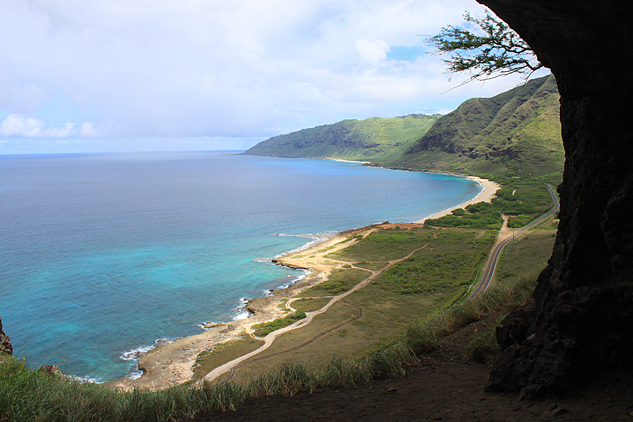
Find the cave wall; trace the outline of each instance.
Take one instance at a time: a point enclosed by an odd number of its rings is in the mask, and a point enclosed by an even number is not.
[[[478,0],[510,25],[534,50],[540,59],[555,75],[561,96],[561,125],[566,157],[563,182],[558,188],[561,199],[560,224],[552,256],[547,267],[540,275],[532,304],[511,314],[498,329],[497,338],[504,350],[491,372],[487,390],[521,390],[528,396],[561,392],[607,367],[631,367],[630,355],[633,350],[633,133],[631,121],[633,114],[631,73],[633,66],[633,50],[628,46],[633,34],[633,27],[629,21],[633,11],[633,2],[617,1],[553,0]]]

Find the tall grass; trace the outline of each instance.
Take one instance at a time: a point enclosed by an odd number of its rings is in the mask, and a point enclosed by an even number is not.
[[[476,335],[469,343],[467,347],[468,354],[475,362],[492,364],[501,352],[501,350],[495,338],[495,330],[501,321],[501,318],[486,330]]]
[[[478,319],[485,312],[528,302],[535,281],[524,279],[514,285],[492,289],[478,298],[461,302],[448,309],[441,310],[409,326],[399,338],[361,358],[351,359],[334,358],[326,367],[313,369],[299,362],[287,362],[245,385],[233,383],[192,383],[160,391],[138,390],[127,392],[116,391],[101,386],[31,370],[21,361],[10,357],[0,364],[0,421],[171,421],[188,419],[198,414],[218,410],[234,409],[247,398],[275,394],[292,395],[302,391],[310,392],[322,385],[348,385],[365,382],[371,379],[403,375],[407,367],[418,364],[418,356],[435,348],[439,337],[450,334],[462,326]]]

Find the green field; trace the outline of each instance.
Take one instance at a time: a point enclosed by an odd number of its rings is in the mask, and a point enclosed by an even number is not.
[[[371,262],[380,263],[402,258],[418,248],[411,257],[391,267],[365,287],[349,295],[343,303],[339,302],[332,306],[327,313],[317,316],[310,325],[279,336],[273,345],[239,370],[242,381],[263,373],[291,358],[312,367],[326,365],[335,356],[346,358],[363,356],[399,335],[408,325],[462,297],[475,278],[478,270],[496,237],[496,230],[469,229],[440,229],[418,228],[407,231],[403,229],[384,229],[373,233],[347,248],[328,255],[333,255],[337,261],[355,263],[357,259],[371,258]],[[301,297],[314,297],[330,295],[327,288],[329,283],[341,283],[349,287],[363,280],[371,273],[349,267],[333,273],[335,279],[303,291]],[[285,352],[307,342],[318,335],[358,316],[362,309],[362,317],[331,331],[299,349]],[[314,298],[301,305],[299,300],[291,305],[297,309],[315,310]],[[315,299],[324,304],[330,299]]]

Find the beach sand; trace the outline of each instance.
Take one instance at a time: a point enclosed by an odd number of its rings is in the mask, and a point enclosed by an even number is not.
[[[339,233],[324,241],[303,250],[286,254],[273,260],[276,264],[310,271],[308,275],[296,284],[284,289],[275,290],[271,296],[259,297],[249,300],[246,309],[251,313],[248,318],[212,326],[206,331],[200,334],[183,338],[171,343],[153,349],[139,360],[139,369],[143,370],[143,375],[137,379],[121,379],[104,383],[108,387],[129,391],[135,388],[164,389],[191,380],[196,359],[201,352],[212,350],[216,345],[241,338],[252,325],[274,320],[286,314],[282,309],[290,298],[297,295],[303,290],[327,280],[329,273],[344,264],[325,258],[325,255],[357,243],[356,239],[349,240],[352,235],[362,233],[364,237],[380,228],[387,228],[398,225],[403,228],[420,226],[425,220],[438,218],[450,214],[452,210],[483,201],[490,202],[500,186],[489,180],[468,176],[482,186],[482,191],[474,198],[459,205],[432,215],[413,223],[385,223]]]
[[[491,202],[492,198],[494,198],[497,191],[500,187],[500,185],[487,179],[484,179],[472,176],[467,176],[468,179],[478,182],[482,187],[482,191],[474,198],[459,205],[437,213],[416,222],[416,223],[421,224],[428,219],[436,219],[451,214],[453,210],[466,207],[466,206],[480,202]]]

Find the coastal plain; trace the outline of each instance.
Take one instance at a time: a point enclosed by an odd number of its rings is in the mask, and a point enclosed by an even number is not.
[[[276,320],[302,307],[312,312],[315,302],[322,306],[326,299],[351,289],[351,285],[326,289],[321,288],[338,282],[337,277],[349,282],[352,272],[356,273],[352,279],[355,284],[369,277],[377,278],[389,263],[381,249],[379,260],[363,251],[367,262],[359,262],[357,257],[346,257],[344,252],[374,233],[396,231],[421,233],[418,244],[406,238],[404,249],[390,258],[394,261],[405,257],[413,246],[422,250],[439,231],[424,227],[424,221],[449,215],[452,210],[480,202],[491,202],[500,186],[493,181],[470,176],[481,185],[481,190],[476,197],[457,206],[434,214],[414,223],[385,223],[343,232],[301,251],[282,256],[274,260],[277,265],[310,271],[298,284],[274,291],[271,295],[250,299],[245,307],[249,312],[249,318],[210,326],[203,333],[183,338],[151,350],[138,361],[143,374],[138,380],[127,378],[103,383],[110,387],[126,391],[136,388],[163,389],[204,377],[212,370],[258,348],[264,340],[253,336],[253,326]],[[311,323],[285,333],[267,349],[245,361],[231,366],[241,365],[240,373],[243,378],[253,377],[285,360],[309,356],[312,364],[326,364],[336,355],[355,356],[374,348],[416,319],[443,306],[452,299],[458,289],[443,292],[412,295],[390,292],[374,286],[356,291],[345,301],[340,301],[325,312],[317,315]],[[322,342],[310,341],[316,336],[341,324],[346,325],[325,335]],[[494,241],[489,239],[478,257],[480,261]],[[235,377],[236,372],[229,369],[222,376]],[[485,231],[472,232],[473,237],[482,237]],[[496,237],[496,231],[489,231],[488,236]],[[249,365],[249,361],[257,361],[259,365]],[[297,348],[308,341],[312,343]],[[431,244],[429,251],[436,250]]]

